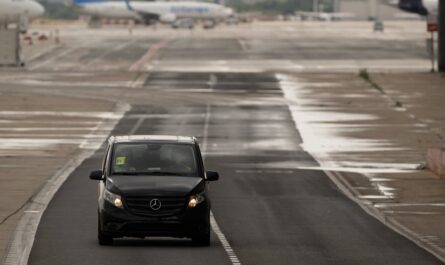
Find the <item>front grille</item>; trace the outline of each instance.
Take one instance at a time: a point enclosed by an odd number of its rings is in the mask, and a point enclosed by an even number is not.
[[[153,217],[163,217],[176,216],[180,214],[185,209],[187,202],[187,197],[165,197],[143,196],[125,196],[124,200],[127,207],[131,212],[137,215]],[[153,210],[150,206],[150,201],[153,199],[159,199],[161,202],[161,208],[158,210]]]
[[[146,233],[152,235],[160,235],[179,234],[184,233],[183,231],[185,230],[184,226],[183,226],[179,224],[171,224],[167,223],[162,224],[158,223],[159,224],[143,223],[128,223],[123,226],[120,231],[122,232],[129,233]]]

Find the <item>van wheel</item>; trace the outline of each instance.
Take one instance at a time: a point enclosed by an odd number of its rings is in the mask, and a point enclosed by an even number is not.
[[[99,245],[105,246],[112,245],[113,245],[113,237],[103,234],[103,232],[101,230],[100,224],[100,220],[98,217],[98,239]]]

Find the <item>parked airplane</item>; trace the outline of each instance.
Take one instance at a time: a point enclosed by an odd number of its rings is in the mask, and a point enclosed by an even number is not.
[[[183,1],[179,2],[161,2],[123,1],[88,0],[87,0],[74,0],[74,5],[79,8],[82,13],[90,15],[94,17],[100,17],[120,19],[133,19],[141,21],[146,24],[149,24],[153,21],[159,21],[168,23],[172,23],[177,19],[189,18],[196,19],[210,19],[217,20],[225,18],[232,14],[232,10],[221,5],[212,3]]]
[[[399,0],[398,4],[399,8],[405,11],[406,11],[419,14],[425,16],[430,14],[433,15],[437,15],[438,13],[438,1],[440,0]]]
[[[313,12],[301,11],[297,11],[295,14],[298,16],[303,20],[309,19],[314,20],[326,21],[341,20],[345,20],[352,19],[356,16],[355,15],[351,13],[341,12]]]
[[[13,23],[18,23],[21,31],[26,31],[28,24],[28,20],[41,16],[45,11],[42,5],[32,0],[0,0],[0,26],[6,26]]]

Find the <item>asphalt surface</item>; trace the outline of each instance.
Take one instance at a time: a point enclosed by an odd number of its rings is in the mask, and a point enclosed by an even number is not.
[[[199,58],[204,58],[213,60],[252,59],[307,60],[335,60],[340,58],[346,60],[369,59],[383,59],[428,58],[423,49],[419,49],[419,44],[415,42],[409,42],[401,40],[367,39],[358,40],[353,38],[344,38],[332,40],[326,37],[306,38],[300,37],[297,42],[295,39],[279,39],[271,42],[247,39],[229,39],[225,38],[205,40],[194,38],[174,42],[166,49],[167,53],[162,59],[169,60],[187,60]],[[218,53],[213,52],[218,49]]]
[[[236,27],[220,27],[210,31],[198,27],[194,30],[174,30],[165,26],[158,29],[134,29],[131,36],[126,28],[115,29],[107,28],[94,30],[70,29],[61,30],[60,44],[49,53],[43,54],[28,62],[30,69],[41,71],[95,71],[128,70],[137,60],[145,55],[149,48],[168,40],[168,44],[159,51],[152,58],[150,67],[138,70],[169,69],[179,66],[192,68],[225,66],[232,67],[240,64],[247,69],[254,64],[267,64],[265,65],[255,65],[254,69],[274,66],[276,68],[308,70],[331,68],[349,69],[374,68],[401,69],[429,69],[429,56],[425,48],[424,23],[401,21],[386,24],[386,33],[373,33],[371,22],[347,22],[347,24],[298,23],[243,24]],[[405,64],[418,64],[409,67]]]
[[[139,239],[117,239],[114,246],[102,247],[97,244],[97,184],[88,179],[89,172],[100,167],[103,148],[76,169],[56,194],[41,219],[28,264],[235,264],[233,254],[244,264],[410,264],[441,264],[436,258],[365,213],[360,207],[343,195],[322,171],[300,169],[317,166],[315,160],[299,146],[302,142],[275,74],[290,71],[331,71],[337,69],[355,72],[359,69],[429,69],[428,57],[424,47],[424,24],[403,22],[388,26],[384,34],[372,34],[370,23],[286,23],[282,22],[217,28],[213,31],[136,28],[131,36],[126,28],[85,29],[74,26],[61,29],[60,43],[28,62],[28,71],[1,71],[0,76],[1,91],[37,95],[62,95],[67,97],[105,100],[130,104],[132,108],[115,128],[112,134],[169,134],[198,136],[205,154],[207,169],[220,171],[221,180],[210,185],[214,217],[228,242],[222,242],[218,229],[214,225],[210,247],[195,247],[186,239],[157,238]],[[35,43],[43,48],[52,44]]]
[[[322,171],[290,169],[290,165],[295,167],[317,165],[312,157],[300,148],[301,140],[285,101],[277,101],[270,105],[252,101],[220,103],[216,100],[185,104],[172,99],[170,104],[133,104],[132,108],[116,127],[112,134],[163,134],[196,135],[204,146],[207,168],[221,172],[221,180],[211,185],[211,195],[215,219],[242,264],[441,264],[436,258],[371,217],[341,193]],[[89,172],[100,167],[103,150],[99,150],[95,155],[78,167],[58,192],[43,215],[28,264],[232,264],[222,245],[213,232],[210,247],[194,247],[187,239],[149,238],[145,240],[135,239],[118,239],[112,247],[102,247],[97,244],[96,234],[97,226],[96,198],[97,184],[88,179]],[[282,98],[282,93],[273,74],[257,74],[237,73],[227,74],[205,73],[152,73],[144,82],[147,95],[156,90],[171,91],[179,95],[199,92],[217,96],[226,93],[236,94],[254,99],[269,97]]]

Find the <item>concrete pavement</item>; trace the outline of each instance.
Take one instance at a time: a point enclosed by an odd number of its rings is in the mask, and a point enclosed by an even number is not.
[[[26,205],[32,201],[33,197],[46,183],[49,178],[53,175],[80,150],[92,148],[96,141],[100,142],[107,137],[109,128],[98,132],[97,126],[105,120],[113,118],[113,111],[114,103],[103,100],[82,99],[63,96],[45,95],[38,95],[31,93],[8,92],[4,86],[0,99],[0,199],[2,203],[0,207],[0,257],[2,257],[11,241],[18,222],[23,215]]]

